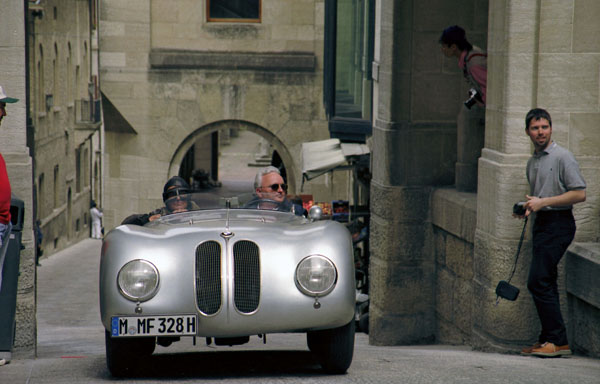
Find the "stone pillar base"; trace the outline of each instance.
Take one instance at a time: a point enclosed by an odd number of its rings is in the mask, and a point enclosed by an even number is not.
[[[401,345],[430,343],[435,340],[435,304],[434,281],[434,262],[431,250],[431,226],[427,221],[431,189],[421,187],[397,187],[384,186],[372,180],[371,187],[371,205],[370,248],[371,252],[369,272],[370,289],[369,340],[372,345]]]

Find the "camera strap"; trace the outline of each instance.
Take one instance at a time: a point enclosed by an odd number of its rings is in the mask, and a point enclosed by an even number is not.
[[[523,227],[518,246],[516,253],[515,260],[512,271],[507,281],[509,283],[514,275],[518,261],[519,256],[521,247],[523,242],[526,231],[526,230],[527,223],[528,219],[527,215],[524,219],[524,223]]]
[[[526,228],[528,220],[528,216],[525,216],[524,221],[523,227],[520,238],[515,257],[515,260],[511,273],[506,282],[509,284],[515,273],[517,265],[520,252],[524,238],[526,232]],[[496,306],[497,306],[500,300],[500,296],[497,296],[496,302]]]

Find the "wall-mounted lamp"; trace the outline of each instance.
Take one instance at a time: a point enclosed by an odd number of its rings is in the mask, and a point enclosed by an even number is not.
[[[48,111],[52,109],[54,105],[53,104],[53,95],[51,94],[46,94],[45,99],[46,104],[46,108]]]

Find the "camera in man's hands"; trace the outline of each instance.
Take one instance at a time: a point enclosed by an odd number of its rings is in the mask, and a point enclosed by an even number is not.
[[[523,216],[527,213],[526,212],[525,206],[526,202],[519,202],[513,205],[513,214],[514,214],[518,216]]]
[[[472,106],[478,102],[483,103],[483,99],[479,93],[475,88],[471,88],[468,92],[469,97],[468,98],[464,103],[465,106],[470,110]]]

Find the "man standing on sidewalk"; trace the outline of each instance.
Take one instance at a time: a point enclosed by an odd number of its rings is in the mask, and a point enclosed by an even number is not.
[[[574,237],[576,228],[572,210],[573,205],[586,200],[585,182],[580,172],[578,164],[571,152],[552,141],[552,123],[550,115],[546,110],[537,108],[529,111],[526,117],[526,132],[536,148],[527,165],[527,176],[530,187],[530,194],[524,207],[526,211],[525,216],[535,213],[535,220],[533,226],[533,253],[527,286],[532,295],[542,327],[537,343],[522,350],[522,354],[546,357],[551,357],[572,354],[568,344],[565,325],[561,314],[557,281],[557,266]]]

